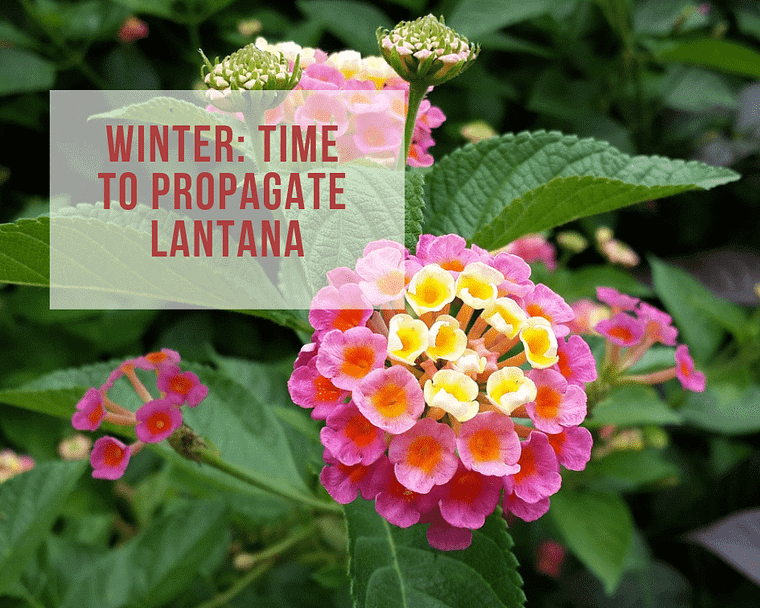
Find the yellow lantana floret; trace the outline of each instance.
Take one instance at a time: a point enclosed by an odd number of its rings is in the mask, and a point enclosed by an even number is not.
[[[458,277],[456,284],[457,296],[466,304],[475,309],[483,309],[497,300],[498,287],[505,279],[500,271],[481,262],[474,262],[467,265]]]
[[[549,321],[542,317],[531,317],[527,319],[526,324],[520,332],[520,338],[524,346],[526,358],[532,367],[541,369],[550,367],[559,361],[557,354],[557,340]]]
[[[388,354],[390,358],[413,365],[418,356],[428,348],[428,328],[425,323],[406,314],[397,314],[389,321],[388,348]]]
[[[423,390],[426,403],[431,407],[441,408],[462,423],[471,419],[479,412],[479,404],[476,399],[479,391],[477,383],[470,377],[460,372],[453,370],[444,369],[436,372],[432,379],[426,382]]]
[[[516,337],[520,331],[525,325],[528,317],[524,310],[511,298],[507,297],[502,297],[495,300],[495,302],[487,307],[481,315],[484,320],[498,331],[511,339]]]
[[[534,383],[524,375],[523,370],[517,367],[504,367],[491,374],[488,378],[486,388],[486,396],[502,413],[510,415],[515,409],[536,399],[537,389]]]
[[[439,311],[447,304],[453,301],[456,296],[455,282],[451,274],[436,264],[431,264],[424,267],[413,276],[408,286],[406,296],[407,300],[414,311],[418,316],[431,311]]]
[[[441,315],[436,318],[435,323],[429,328],[429,343],[426,352],[429,357],[434,360],[441,358],[447,360],[455,360],[462,356],[467,346],[467,337],[463,330],[460,328],[459,323],[455,318],[448,315]]]

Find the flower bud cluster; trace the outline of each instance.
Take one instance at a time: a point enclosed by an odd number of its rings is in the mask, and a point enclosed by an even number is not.
[[[547,512],[550,498],[561,486],[560,466],[582,470],[590,457],[592,437],[581,425],[586,415],[585,383],[596,380],[595,363],[587,344],[578,336],[568,336],[572,310],[557,293],[530,280],[531,269],[520,257],[504,252],[493,255],[455,235],[440,236],[421,235],[414,256],[398,243],[379,241],[368,244],[354,268],[338,268],[328,273],[329,286],[319,291],[312,302],[309,318],[314,330],[313,341],[302,348],[288,384],[293,402],[312,411],[312,418],[327,422],[320,434],[326,464],[319,478],[334,499],[345,505],[362,493],[389,522],[402,527],[427,522],[430,545],[445,550],[465,548],[499,502],[506,511],[530,522]]]
[[[672,317],[666,313],[651,305],[638,299],[621,293],[610,287],[597,287],[597,298],[612,309],[609,318],[599,321],[594,327],[595,332],[604,337],[607,344],[607,355],[602,366],[602,375],[610,382],[618,383],[631,382],[645,384],[657,384],[674,378],[678,379],[684,389],[696,392],[705,391],[706,379],[702,372],[696,371],[687,345],[675,343],[678,331],[672,324]],[[621,375],[638,361],[655,342],[668,346],[675,346],[675,365],[670,368],[642,375]]]
[[[479,45],[471,45],[466,38],[461,36],[444,24],[443,18],[439,19],[430,14],[410,22],[401,22],[390,31],[380,28],[376,33],[381,54],[401,78],[410,82],[423,84],[429,86],[437,86],[455,77],[472,64],[479,52]]]
[[[374,56],[362,57],[358,52],[349,50],[328,54],[321,50],[298,45],[292,42],[271,44],[259,36],[254,44],[260,51],[283,57],[291,70],[298,63],[302,69],[293,89],[320,93],[324,97],[311,100],[308,107],[300,111],[298,118],[303,124],[337,123],[340,128],[336,141],[343,162],[355,157],[385,152],[401,145],[396,135],[399,131],[403,134],[403,125],[406,115],[406,103],[378,108],[377,97],[363,96],[361,91],[402,90],[408,100],[409,84],[400,78],[381,57]],[[442,111],[427,100],[423,100],[418,113],[407,161],[410,166],[421,167],[433,165],[433,158],[428,151],[435,143],[431,131],[440,126],[446,118]],[[303,106],[303,98],[289,96],[284,106],[300,100]],[[266,117],[268,122],[282,117],[273,112]],[[338,91],[345,92],[343,96],[336,95]],[[286,120],[288,111],[283,107]]]
[[[94,477],[114,480],[122,476],[132,455],[138,452],[147,443],[158,443],[169,437],[182,426],[181,406],[196,407],[208,396],[208,387],[200,383],[198,376],[191,372],[182,372],[179,366],[180,354],[167,348],[163,350],[125,361],[116,368],[100,388],[90,388],[76,406],[76,411],[72,417],[72,426],[78,430],[96,431],[104,421],[133,428],[138,440],[129,446],[115,438],[107,436],[99,438],[93,446],[90,457]],[[122,376],[127,379],[143,402],[142,406],[134,412],[112,401],[108,396],[109,391]],[[157,388],[160,393],[159,398],[154,398],[137,375],[136,369],[151,371],[155,374]]]
[[[282,54],[277,54],[262,50],[252,43],[226,57],[220,62],[217,57],[213,65],[204,55],[205,64],[202,68],[201,75],[205,83],[209,88],[224,92],[232,90],[289,90],[294,88],[299,81],[301,73],[297,60],[292,66]]]

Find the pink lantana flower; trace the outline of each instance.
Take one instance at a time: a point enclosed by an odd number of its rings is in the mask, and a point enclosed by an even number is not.
[[[344,402],[349,392],[334,385],[331,380],[318,372],[316,365],[316,361],[313,357],[308,363],[295,369],[288,382],[289,393],[294,403],[306,409],[313,409],[311,417],[316,420],[325,420],[331,411]]]
[[[355,500],[360,492],[363,498],[367,500],[372,500],[388,485],[392,470],[390,463],[385,455],[369,465],[356,464],[352,465],[343,465],[326,449],[324,457],[326,464],[320,474],[320,480],[332,498],[341,504],[347,504]]]
[[[586,383],[593,382],[597,377],[596,362],[587,343],[580,336],[572,335],[565,340],[559,338],[557,354],[559,358],[555,368],[563,375],[570,384],[575,384],[582,387]]]
[[[354,269],[341,267],[329,273],[330,286],[319,292],[312,303],[310,318],[317,329],[311,346],[301,352],[288,385],[294,401],[304,407],[315,407],[317,393],[329,387],[330,405],[312,417],[328,419],[320,437],[326,449],[321,479],[330,494],[341,503],[350,502],[361,492],[389,522],[404,527],[427,522],[430,546],[447,550],[467,548],[472,539],[472,530],[481,526],[504,494],[505,508],[526,519],[538,517],[548,509],[549,497],[561,486],[558,457],[543,430],[567,437],[568,464],[575,467],[581,456],[573,456],[574,428],[585,418],[584,384],[596,376],[589,348],[577,336],[561,341],[562,360],[557,336],[568,333],[565,324],[574,314],[557,293],[530,281],[530,266],[516,256],[503,252],[496,257],[454,235],[438,236],[422,235],[414,257],[401,245],[380,241],[368,245]],[[399,290],[372,289],[392,274]]]
[[[556,251],[553,245],[547,241],[543,235],[539,234],[531,234],[518,238],[503,249],[507,252],[516,255],[520,257],[527,262],[534,262],[539,261],[544,263],[548,270],[553,271],[557,269],[556,255]]]
[[[77,411],[72,415],[72,426],[78,430],[88,430],[93,431],[99,428],[102,421],[106,413],[103,403],[103,397],[101,391],[94,388],[90,388],[76,406]]]
[[[622,347],[631,347],[638,343],[643,337],[645,328],[642,322],[622,312],[615,314],[612,318],[598,322],[594,329],[611,342]]]
[[[578,471],[583,470],[590,459],[593,441],[591,434],[586,428],[578,426],[573,427],[566,427],[560,433],[547,435],[548,440],[556,455],[560,464],[570,470]]]
[[[532,317],[542,317],[549,321],[557,337],[561,337],[565,336],[569,333],[569,329],[565,324],[574,318],[574,313],[571,307],[561,297],[546,286],[542,284],[537,284],[531,292],[524,297],[524,306],[528,315]]]
[[[107,436],[98,439],[94,445],[90,457],[90,462],[93,469],[92,477],[113,480],[118,479],[123,475],[130,458],[130,447],[126,445],[117,439]]]
[[[547,496],[534,502],[529,502],[517,496],[514,492],[515,483],[513,477],[509,476],[504,478],[504,494],[502,506],[505,512],[513,515],[527,522],[535,521],[547,513],[550,507],[550,500]]]
[[[611,287],[599,286],[596,290],[598,300],[610,306],[614,312],[627,311],[633,311],[640,300],[637,298],[623,294]]]
[[[353,391],[353,399],[360,411],[374,424],[385,431],[396,434],[406,431],[413,427],[425,408],[425,402],[422,390],[413,374],[402,366],[393,366],[389,368],[376,369],[369,373]]]
[[[494,412],[482,412],[463,424],[456,441],[460,458],[465,467],[485,475],[501,476],[513,474],[519,471],[518,459],[521,451],[519,438],[514,430],[512,419]]]
[[[704,392],[706,385],[706,379],[704,373],[695,371],[693,359],[690,356],[687,345],[682,344],[677,347],[675,352],[676,368],[676,376],[683,387],[688,390],[696,392]]]
[[[458,460],[455,453],[456,445],[456,436],[450,427],[427,418],[423,418],[407,431],[392,438],[388,450],[389,459],[394,465],[395,476],[401,484],[412,491],[425,494],[435,486],[444,484],[451,479],[457,468]]]
[[[445,520],[442,515],[438,506],[425,513],[420,523],[430,523],[426,535],[429,543],[432,547],[443,551],[462,550],[470,546],[472,539],[472,531],[470,528],[454,526]]]
[[[499,501],[503,482],[501,478],[496,476],[483,475],[477,471],[467,470],[461,463],[452,479],[443,488],[444,493],[439,503],[442,517],[450,524],[457,527],[477,529],[483,526],[486,517],[493,512]]]
[[[207,397],[209,390],[207,386],[200,383],[198,376],[191,372],[180,372],[179,366],[171,365],[167,365],[160,370],[157,380],[157,388],[165,394],[165,398],[175,405],[180,405],[185,404],[191,407],[195,407]]]
[[[666,313],[644,302],[639,302],[638,306],[636,310],[640,320],[645,323],[645,332],[652,342],[659,342],[665,345],[671,346],[675,345],[678,332],[676,328],[672,326],[672,317]]]
[[[384,432],[376,427],[363,416],[353,402],[337,406],[328,416],[326,421],[327,425],[320,431],[320,438],[322,443],[342,464],[349,465],[357,464],[368,465],[374,462],[385,453],[386,447]]]
[[[316,358],[316,366],[320,373],[331,380],[334,385],[340,388],[351,390],[357,387],[364,377],[371,371],[382,367],[386,356],[388,344],[387,340],[384,336],[373,333],[368,327],[355,327],[343,332],[336,330],[327,333],[323,338],[319,353]]]
[[[560,433],[564,427],[579,425],[586,417],[586,394],[581,387],[571,384],[558,372],[550,369],[536,369],[527,373],[536,386],[536,399],[526,405],[527,412],[537,429],[549,433]]]
[[[532,431],[527,441],[523,441],[521,445],[522,451],[519,461],[520,471],[513,476],[513,490],[517,497],[529,503],[535,503],[542,499],[547,498],[558,491],[561,485],[561,477],[559,473],[559,463],[546,435],[538,431]]]
[[[366,298],[358,284],[345,284],[338,287],[327,286],[318,292],[312,301],[309,314],[309,322],[315,329],[318,337],[325,333],[336,329],[344,332],[351,327],[364,326],[373,312],[372,306]]]
[[[138,423],[135,428],[135,432],[139,440],[148,443],[157,443],[169,437],[182,423],[182,415],[178,407],[169,399],[156,399],[145,404],[138,409],[135,416]]]

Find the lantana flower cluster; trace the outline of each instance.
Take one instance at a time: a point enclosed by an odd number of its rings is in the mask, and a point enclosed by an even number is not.
[[[76,406],[76,411],[71,418],[74,429],[96,431],[104,421],[123,426],[133,427],[138,441],[128,445],[113,437],[103,436],[94,443],[90,456],[93,477],[114,480],[122,476],[131,457],[148,443],[158,443],[168,438],[182,425],[183,419],[181,409],[185,405],[192,408],[200,404],[208,394],[208,387],[200,383],[198,376],[191,372],[182,372],[179,366],[181,358],[178,352],[167,349],[124,361],[109,376],[105,383],[98,388],[90,388]],[[109,391],[122,376],[130,382],[143,404],[134,412],[116,403],[107,396]],[[136,369],[154,371],[159,398],[154,398],[137,375]]]
[[[593,327],[594,331],[604,337],[607,344],[607,351],[603,367],[605,377],[616,383],[630,382],[645,384],[658,384],[674,378],[678,379],[684,389],[696,392],[705,391],[706,379],[703,373],[695,370],[695,366],[686,344],[677,344],[676,339],[679,331],[672,325],[672,317],[663,311],[637,298],[621,293],[612,287],[597,287],[597,299],[610,307],[609,317],[598,321]],[[629,368],[639,361],[649,348],[656,343],[675,347],[675,366],[666,369],[639,375],[623,375]]]
[[[405,103],[398,107],[371,107],[371,97],[363,97],[360,91],[403,90],[408,100],[409,83],[400,78],[381,56],[362,57],[357,51],[347,50],[328,54],[321,50],[298,45],[292,42],[270,44],[260,36],[255,43],[258,48],[283,55],[293,66],[298,58],[302,71],[301,78],[294,90],[323,91],[355,91],[351,96],[340,96],[341,103],[318,103],[319,98],[315,98],[310,102],[313,109],[319,110],[320,116],[312,116],[309,109],[302,110],[298,118],[309,120],[308,124],[331,123],[341,125],[336,138],[341,161],[382,151],[382,148],[398,150],[402,142],[396,139],[395,134],[402,133],[406,112]],[[435,143],[432,137],[432,130],[440,126],[446,118],[442,111],[427,100],[423,100],[417,115],[412,141],[406,164],[416,167],[432,166],[433,158],[427,150]],[[356,128],[352,131],[347,130],[348,118],[356,115]]]
[[[472,534],[498,506],[529,522],[548,511],[550,498],[561,486],[560,466],[581,471],[590,457],[593,437],[581,425],[586,415],[585,383],[596,380],[595,362],[588,346],[580,336],[568,336],[573,310],[557,293],[530,280],[531,269],[520,257],[504,252],[493,255],[455,235],[421,235],[414,256],[399,244],[383,240],[368,244],[354,268],[338,268],[328,273],[329,285],[316,293],[308,318],[315,329],[312,342],[301,349],[288,385],[293,401],[327,424],[320,433],[326,465],[319,476],[328,493],[340,504],[350,503],[361,493],[389,523],[402,527],[429,522],[427,534],[430,545],[443,550],[463,549],[471,544]]]

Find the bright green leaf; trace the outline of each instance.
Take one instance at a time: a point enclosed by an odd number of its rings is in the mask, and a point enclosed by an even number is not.
[[[0,54],[0,96],[32,91],[43,91],[52,88],[55,80],[55,66],[53,62],[42,58],[34,53],[21,50],[4,48]]]
[[[625,562],[632,540],[634,525],[630,512],[624,500],[616,495],[593,491],[560,491],[551,498],[550,515],[563,537],[567,546],[603,583],[607,593],[612,594],[618,586]]]
[[[660,399],[653,387],[633,384],[617,388],[603,399],[593,410],[593,415],[588,421],[589,426],[598,426],[610,424],[621,426],[632,426],[650,424],[677,424],[681,422],[681,416]]]
[[[477,37],[495,32],[504,27],[542,15],[548,11],[549,0],[525,0],[509,2],[502,0],[461,0],[446,21],[446,25],[450,27],[463,36],[467,37],[474,42],[478,42]]]
[[[673,61],[706,67],[726,72],[756,79],[760,78],[760,53],[750,48],[728,40],[708,38],[683,42],[674,47],[667,47],[656,55],[660,61]]]
[[[509,134],[466,146],[440,161],[426,177],[426,229],[436,234],[457,233],[488,249],[497,248],[525,234],[548,229],[578,218],[611,210],[635,203],[695,189],[707,189],[738,179],[739,175],[729,169],[714,167],[695,161],[672,160],[660,157],[630,157],[604,142],[551,132]]]
[[[652,268],[655,291],[673,317],[680,332],[680,339],[688,344],[695,359],[706,363],[723,340],[724,333],[722,327],[713,320],[713,315],[722,316],[721,311],[725,308],[730,308],[729,304],[725,304],[714,296],[700,283],[682,270],[669,265],[651,256],[650,261]],[[706,314],[705,309],[715,311],[711,314]]]
[[[495,513],[488,518],[483,528],[473,531],[473,544],[464,551],[443,552],[431,548],[426,538],[424,526],[416,525],[406,529],[397,528],[377,514],[372,501],[357,500],[345,507],[348,526],[351,588],[356,608],[452,608],[477,606],[481,608],[519,608],[525,601],[515,559],[511,552],[512,542],[500,513]]]
[[[68,495],[85,469],[84,462],[50,462],[36,465],[33,469],[12,478],[0,484],[0,596],[9,591],[35,553],[39,545],[50,530]]]
[[[20,219],[10,224],[0,224],[0,282],[45,286],[49,285],[49,217],[41,217],[36,219]]]

